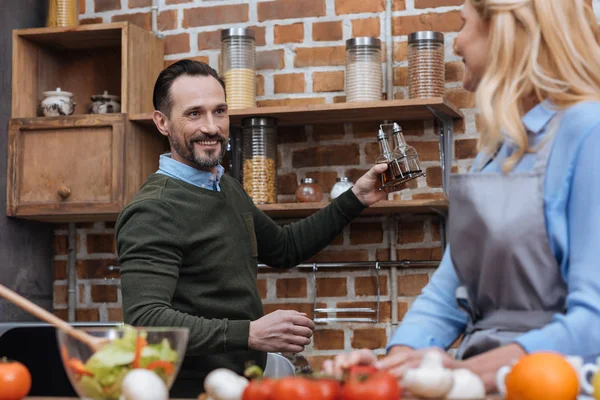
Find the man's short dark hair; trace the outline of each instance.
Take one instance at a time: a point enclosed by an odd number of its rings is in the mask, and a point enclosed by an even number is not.
[[[160,111],[169,117],[172,107],[172,101],[170,93],[170,89],[175,79],[183,75],[194,76],[212,76],[219,82],[225,91],[225,83],[214,69],[207,64],[202,62],[187,59],[183,59],[176,62],[165,69],[159,75],[154,86],[153,97],[153,104],[155,109]]]

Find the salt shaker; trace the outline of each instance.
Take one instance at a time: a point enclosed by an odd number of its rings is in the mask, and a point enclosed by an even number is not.
[[[348,177],[343,176],[336,179],[336,183],[332,188],[330,195],[332,200],[338,197],[353,186],[353,184],[349,179]]]

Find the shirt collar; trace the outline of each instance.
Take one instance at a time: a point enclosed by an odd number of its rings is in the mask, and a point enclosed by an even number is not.
[[[543,132],[546,126],[555,115],[557,112],[557,110],[553,109],[550,103],[545,100],[534,107],[529,111],[522,117],[522,121],[525,126],[527,130],[535,134],[539,134]]]
[[[171,153],[161,154],[159,161],[159,172],[166,174],[196,186],[212,190],[216,186],[217,188],[224,173],[224,168],[220,165],[217,166],[217,171],[216,175],[211,172],[197,169],[175,160],[171,157]]]

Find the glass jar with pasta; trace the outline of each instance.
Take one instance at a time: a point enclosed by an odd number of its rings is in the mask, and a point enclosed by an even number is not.
[[[251,118],[245,118],[242,122],[243,144],[243,162],[242,179],[244,189],[256,204],[272,204],[277,202],[277,185],[276,181],[277,175],[277,144],[276,139],[277,121],[275,118],[263,117],[255,117]]]

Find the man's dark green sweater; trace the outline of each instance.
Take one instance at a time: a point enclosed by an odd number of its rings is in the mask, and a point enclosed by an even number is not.
[[[131,202],[122,211],[116,223],[117,248],[121,267],[121,282],[125,322],[137,326],[164,326],[187,327],[190,331],[186,358],[172,392],[174,396],[196,396],[201,392],[205,375],[215,368],[224,367],[242,373],[246,361],[253,360],[264,368],[267,354],[248,348],[249,322],[263,317],[263,309],[256,283],[258,261],[276,268],[289,268],[307,259],[328,245],[365,207],[350,190],[336,199],[328,206],[306,219],[281,227],[257,208],[238,182],[226,175],[221,178],[221,192],[207,190],[161,174],[152,174]]]

